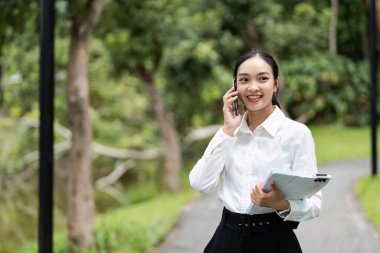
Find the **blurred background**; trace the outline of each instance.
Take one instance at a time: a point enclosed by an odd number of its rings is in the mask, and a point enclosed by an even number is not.
[[[279,100],[288,116],[310,126],[316,142],[318,163],[370,156],[370,125],[368,26],[368,4],[366,0],[348,1],[328,0],[309,1],[289,0],[194,0],[190,1],[178,0],[55,0],[56,19],[55,26],[55,138],[54,199],[54,252],[90,252],[145,252],[163,240],[175,221],[182,207],[197,195],[188,185],[188,173],[201,156],[208,142],[222,122],[222,95],[230,88],[234,63],[240,55],[254,48],[259,48],[273,55],[279,64],[282,81]],[[37,252],[38,200],[38,122],[39,117],[38,96],[39,70],[39,2],[30,0],[0,0],[0,253]],[[91,229],[76,232],[71,228],[79,221]],[[76,191],[69,191],[69,187],[85,192],[81,199],[74,200]],[[372,180],[364,179],[362,187],[373,184]],[[373,196],[364,196],[370,203],[374,202]],[[76,211],[70,211],[76,201],[78,207]],[[85,219],[74,219],[92,213]]]

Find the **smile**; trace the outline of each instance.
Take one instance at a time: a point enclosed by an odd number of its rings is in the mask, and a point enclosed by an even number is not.
[[[247,97],[247,98],[249,102],[255,102],[259,100],[261,98],[262,98],[263,95],[250,95],[248,96]]]

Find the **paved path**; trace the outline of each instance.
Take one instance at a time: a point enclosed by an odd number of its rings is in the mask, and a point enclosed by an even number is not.
[[[332,174],[333,178],[323,191],[324,199],[322,211],[320,217],[308,221],[302,222],[296,231],[298,237],[304,253],[339,253],[343,252],[348,253],[380,253],[380,234],[368,220],[368,219],[362,211],[354,191],[355,183],[362,176],[369,175],[370,171],[369,159],[342,162],[319,166],[320,172]],[[220,220],[222,207],[218,200],[216,200],[215,194],[206,194],[199,197],[189,205],[185,207],[178,223],[166,240],[162,245],[149,253],[201,253],[214,232]]]

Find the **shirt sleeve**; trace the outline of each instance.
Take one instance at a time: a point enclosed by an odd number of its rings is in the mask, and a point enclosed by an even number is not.
[[[295,138],[294,143],[297,143],[294,147],[294,158],[292,168],[293,171],[297,172],[318,173],[315,151],[315,145],[310,131],[306,126]],[[309,198],[302,199],[298,200],[288,200],[290,204],[290,212],[286,215],[284,220],[298,221],[302,221],[310,219],[319,216],[322,205],[322,192],[320,191]]]
[[[191,171],[189,175],[190,185],[196,190],[202,192],[208,192],[215,188],[218,184],[220,175],[224,167],[227,154],[235,138],[225,134],[221,128],[215,135],[211,140],[202,157],[195,165]]]

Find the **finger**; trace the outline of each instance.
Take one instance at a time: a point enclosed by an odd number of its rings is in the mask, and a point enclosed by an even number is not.
[[[262,190],[263,186],[263,182],[259,181],[261,182],[257,182],[259,183],[254,186],[257,186],[260,191],[260,192],[264,192]]]
[[[239,98],[237,97],[239,96],[232,96],[234,97],[225,98],[224,101],[224,105],[225,107],[230,109],[232,111],[231,107],[232,109],[233,107],[232,108],[233,101],[234,101]]]
[[[223,97],[223,101],[225,102],[229,101],[233,101],[238,98],[238,93],[234,92],[233,93],[225,94]]]
[[[236,100],[238,97],[238,95],[236,94],[231,94],[233,93],[229,94],[230,95],[226,97],[227,100],[232,101]]]
[[[254,202],[252,203],[258,204],[259,203],[259,199],[253,192],[251,195],[251,202]]]
[[[229,109],[233,108],[233,101],[236,99],[232,98],[228,98],[230,99],[226,99],[224,102],[224,107],[227,108],[231,108]]]
[[[276,191],[277,189],[276,185],[274,180],[273,179],[270,183],[270,188],[271,186],[272,191]]]
[[[254,189],[257,196],[262,196],[263,194],[263,192],[261,186],[257,185],[255,185]]]
[[[255,187],[253,187],[250,195],[252,202],[256,197],[257,193],[256,192]]]
[[[226,92],[224,96],[227,97],[227,96],[232,95],[233,96],[238,94],[238,91],[234,91],[232,87],[231,89]]]

